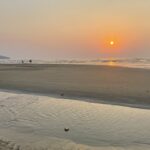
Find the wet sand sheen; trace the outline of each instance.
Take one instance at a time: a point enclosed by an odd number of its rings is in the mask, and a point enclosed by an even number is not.
[[[9,144],[9,146],[15,146],[19,145],[26,150],[26,146],[35,147],[40,150],[43,148],[49,148],[59,150],[63,149],[68,150],[72,149],[105,150],[103,149],[109,150],[113,149],[120,150],[143,150],[150,149],[150,132],[149,134],[150,126],[150,120],[149,122],[150,114],[150,110],[139,109],[135,108],[130,108],[121,106],[117,106],[101,104],[90,103],[79,101],[68,100],[51,98],[52,97],[23,94],[19,94],[3,92],[0,92],[0,136],[13,142],[17,144],[15,145]],[[69,127],[70,129],[69,133],[64,132],[64,127]]]
[[[86,99],[93,102],[102,102],[101,99],[104,102],[108,102],[122,104],[128,104],[126,105],[132,104],[139,107],[143,105],[146,107],[149,107],[150,101],[150,70],[130,68],[116,67],[105,66],[75,65],[45,65],[47,64],[40,65],[36,64],[28,65],[21,65],[0,65],[0,88],[3,89],[16,90],[46,94],[58,96],[62,96],[65,98]]]

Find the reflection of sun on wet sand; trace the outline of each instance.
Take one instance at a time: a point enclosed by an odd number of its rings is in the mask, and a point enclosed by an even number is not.
[[[136,105],[143,104],[150,104],[150,99],[149,101],[150,93],[150,70],[142,69],[138,69],[118,67],[107,66],[73,65],[38,65],[30,64],[28,65],[0,65],[0,89],[17,90],[29,92],[35,92],[45,94],[51,94],[71,98],[83,99],[84,98],[94,102],[100,102],[100,98],[101,99],[106,102],[121,103],[132,104]]]

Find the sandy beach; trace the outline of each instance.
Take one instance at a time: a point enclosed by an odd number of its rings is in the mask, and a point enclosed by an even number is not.
[[[54,64],[50,65],[42,64],[44,65],[32,64],[27,64],[23,65],[20,64],[16,65],[0,65],[0,89],[21,91],[37,93],[57,96],[66,98],[85,99],[92,102],[103,102],[100,99],[104,102],[118,103],[125,104],[132,104],[136,106],[141,105],[150,105],[150,70],[146,69],[128,68],[123,67],[105,66],[80,65],[64,65]]]
[[[150,109],[143,109],[120,106],[108,104],[92,103],[70,99],[56,98],[48,96],[42,96],[38,95],[21,93],[5,92],[0,91],[0,149],[5,150],[74,150],[113,150],[111,149],[120,150],[150,150],[150,119]],[[71,130],[68,132],[64,132],[64,127],[68,127]]]
[[[149,120],[150,96],[150,70],[146,69],[130,68],[110,66],[78,65],[65,65],[53,64],[49,65],[43,64],[42,65],[36,64],[16,64],[5,65],[0,65],[0,116],[0,144],[0,149],[5,150],[21,150],[34,149],[38,150],[45,149],[52,149],[61,150],[79,149],[100,150],[104,149],[109,150],[114,148],[118,150],[123,149],[142,149],[149,149],[149,130],[150,124]],[[71,130],[67,135],[64,131],[64,127],[70,127]],[[144,108],[149,108],[147,109],[143,109],[124,107],[125,106]],[[115,106],[111,104],[121,105],[123,106]]]

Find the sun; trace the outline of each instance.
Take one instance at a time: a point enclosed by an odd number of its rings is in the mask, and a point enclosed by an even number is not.
[[[114,46],[113,45],[116,43],[114,41],[110,41],[110,45]]]

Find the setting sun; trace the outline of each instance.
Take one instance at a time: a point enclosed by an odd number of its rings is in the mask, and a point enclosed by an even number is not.
[[[114,45],[115,44],[114,41],[110,41],[110,45]]]

